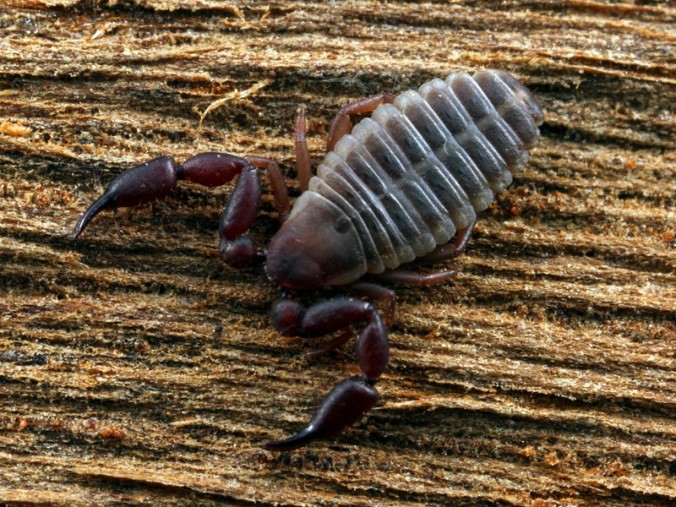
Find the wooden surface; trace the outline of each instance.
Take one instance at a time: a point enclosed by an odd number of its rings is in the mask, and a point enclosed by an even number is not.
[[[674,198],[676,71],[674,59],[676,11],[665,2],[339,2],[239,2],[159,0],[12,0],[0,16],[0,503],[12,505],[248,505],[254,502],[273,505],[674,505],[676,434]],[[282,456],[262,451],[260,443],[298,430],[336,381],[359,372],[349,348],[314,363],[301,358],[313,345],[277,337],[269,323],[269,309],[278,294],[259,271],[239,272],[223,266],[216,253],[218,216],[228,190],[182,185],[172,200],[132,211],[101,214],[74,246],[68,236],[78,216],[114,176],[132,165],[166,153],[182,160],[199,151],[215,150],[275,157],[293,183],[292,121],[298,104],[308,107],[312,157],[321,158],[327,124],[340,104],[381,91],[396,92],[454,71],[487,67],[510,70],[532,89],[546,111],[543,138],[527,168],[482,216],[456,281],[429,289],[398,288],[398,315],[391,332],[392,361],[379,386],[383,400],[367,419],[338,439]],[[268,196],[253,235],[262,243],[277,227]],[[200,121],[200,113],[222,98],[221,103]]]

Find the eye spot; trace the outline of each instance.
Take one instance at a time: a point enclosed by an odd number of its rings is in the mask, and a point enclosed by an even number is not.
[[[346,216],[342,216],[336,220],[334,224],[334,229],[339,233],[344,233],[348,231],[350,223],[348,218]]]

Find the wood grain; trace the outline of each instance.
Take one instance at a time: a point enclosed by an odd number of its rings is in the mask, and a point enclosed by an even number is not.
[[[242,2],[158,0],[11,0],[0,15],[0,502],[9,505],[248,505],[255,502],[272,505],[670,505],[676,498],[675,255],[675,10],[665,2],[338,2]],[[278,294],[259,271],[235,271],[222,265],[215,250],[218,215],[229,190],[182,185],[172,200],[136,210],[101,214],[74,246],[68,236],[79,214],[117,173],[149,158],[169,153],[181,161],[197,152],[214,150],[274,157],[282,166],[295,194],[291,127],[296,107],[305,103],[309,116],[312,157],[321,158],[328,121],[342,103],[371,94],[400,91],[455,70],[507,69],[528,84],[546,111],[543,138],[527,168],[484,214],[454,282],[427,289],[398,288],[398,318],[391,330],[392,361],[379,387],[383,400],[364,422],[337,439],[286,455],[263,452],[260,443],[298,430],[334,383],[359,371],[349,348],[313,363],[301,357],[313,344],[278,338],[269,324],[269,309]],[[263,244],[277,226],[268,196],[253,235]],[[200,119],[200,114],[219,99],[219,106]]]

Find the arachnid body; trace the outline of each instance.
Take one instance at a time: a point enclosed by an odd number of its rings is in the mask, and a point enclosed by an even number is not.
[[[465,73],[451,74],[444,82],[438,78],[397,96],[380,95],[350,104],[339,111],[330,129],[326,157],[312,177],[305,139],[305,111],[299,110],[295,130],[297,167],[302,193],[290,213],[286,186],[275,161],[258,157],[242,158],[222,153],[202,153],[179,165],[170,157],[162,157],[128,170],[113,181],[104,193],[80,218],[72,235],[75,240],[94,216],[105,209],[136,205],[169,196],[181,178],[209,186],[223,185],[237,176],[237,182],[220,220],[220,254],[230,266],[243,267],[264,263],[267,277],[282,289],[282,296],[273,309],[273,323],[281,335],[312,337],[346,330],[317,353],[325,353],[348,340],[350,325],[365,325],[356,342],[362,377],[344,380],[333,389],[307,427],[288,439],[266,443],[268,450],[283,450],[301,446],[316,438],[333,436],[360,419],[379,399],[374,386],[387,366],[389,354],[387,326],[370,302],[341,296],[306,308],[292,298],[295,292],[329,286],[346,286],[350,294],[389,301],[386,321],[393,319],[394,293],[378,285],[357,281],[367,273],[395,283],[427,285],[447,280],[456,273],[454,269],[425,274],[402,270],[400,266],[419,258],[436,261],[455,257],[465,248],[477,216],[512,181],[512,171],[522,168],[539,136],[538,127],[543,121],[542,111],[528,90],[511,75],[500,71],[481,71],[471,76]],[[266,169],[282,225],[265,250],[257,249],[246,234],[256,218],[261,200],[259,170]],[[350,115],[373,113],[352,128]]]

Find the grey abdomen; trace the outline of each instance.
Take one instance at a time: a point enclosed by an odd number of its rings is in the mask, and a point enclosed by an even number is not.
[[[391,269],[429,253],[452,238],[456,232],[472,223],[477,213],[487,208],[496,194],[506,188],[512,181],[512,171],[522,169],[528,158],[528,150],[536,144],[539,136],[538,127],[543,118],[541,110],[528,90],[509,74],[499,71],[481,71],[472,76],[465,73],[452,74],[444,81],[436,79],[422,85],[418,92],[410,90],[400,94],[393,104],[382,105],[353,128],[351,134],[342,138],[319,166],[316,177],[311,180],[309,190],[327,198],[341,209],[357,229],[365,253],[368,272],[377,274],[387,268]]]

